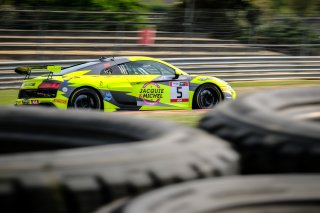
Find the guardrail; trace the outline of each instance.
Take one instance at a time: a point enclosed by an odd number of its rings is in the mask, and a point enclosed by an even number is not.
[[[320,79],[320,56],[259,56],[255,57],[212,57],[190,58],[161,58],[164,60],[180,68],[190,74],[207,75],[218,77],[227,81],[239,81],[262,80],[277,80],[300,79]],[[36,61],[4,62],[0,62],[0,89],[10,89],[19,88],[24,77],[15,73],[14,68],[18,66],[24,66],[50,64],[55,64],[64,67],[92,60],[93,59],[84,59],[80,60],[58,60]],[[44,72],[39,71],[32,73],[34,77],[44,73]]]

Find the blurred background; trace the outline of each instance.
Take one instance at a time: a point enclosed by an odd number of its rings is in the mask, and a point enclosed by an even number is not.
[[[52,0],[0,0],[0,61],[17,60],[29,60],[95,58],[102,55],[148,55],[158,57],[232,56],[283,55],[281,54],[303,56],[318,55],[320,42],[320,19],[319,14],[320,4],[318,0],[218,0],[178,0],[82,0],[74,1]],[[140,30],[149,29],[156,31],[154,41],[147,42],[148,46],[142,46]]]

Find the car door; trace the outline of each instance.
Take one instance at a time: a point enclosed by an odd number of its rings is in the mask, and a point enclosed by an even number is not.
[[[115,106],[119,107],[119,110],[137,110],[138,108],[136,104],[136,98],[129,95],[128,95],[132,90],[132,86],[129,82],[127,78],[127,72],[123,73],[116,64],[114,66],[107,67],[109,66],[104,66],[99,72],[100,76],[99,78],[101,81],[100,88],[104,93],[104,100]]]
[[[189,86],[189,82],[187,77],[181,75],[177,77],[174,69],[164,64],[157,61],[147,60],[142,60],[138,61],[133,61],[129,62],[119,65],[120,69],[124,69],[128,73],[127,78],[132,87],[131,96],[136,97],[136,105],[140,107],[141,110],[166,109],[186,109],[190,108]]]

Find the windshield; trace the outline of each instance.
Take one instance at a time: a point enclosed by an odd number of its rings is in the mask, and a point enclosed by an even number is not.
[[[80,70],[81,70],[87,67],[98,64],[99,62],[97,61],[93,61],[95,62],[91,62],[83,63],[71,66],[64,69],[60,72],[54,73],[54,75],[63,75],[74,72]]]

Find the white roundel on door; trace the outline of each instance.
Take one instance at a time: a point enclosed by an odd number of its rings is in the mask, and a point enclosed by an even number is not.
[[[170,102],[189,102],[189,82],[187,81],[171,81],[170,84]]]

